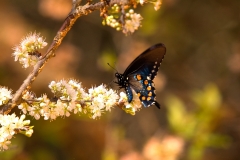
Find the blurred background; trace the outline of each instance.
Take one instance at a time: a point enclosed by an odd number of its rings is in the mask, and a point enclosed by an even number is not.
[[[114,70],[107,66],[108,62],[122,74],[133,59],[150,46],[160,42],[165,44],[167,48],[167,53],[160,68],[158,75],[154,80],[157,92],[157,99],[161,106],[161,111],[154,107],[144,108],[133,117],[118,108],[114,109],[97,120],[92,120],[84,115],[72,115],[68,118],[59,118],[52,122],[41,120],[36,121],[31,116],[27,117],[35,127],[33,135],[30,139],[22,135],[17,135],[13,140],[9,150],[0,153],[0,160],[36,160],[40,159],[55,160],[76,160],[80,159],[87,160],[192,160],[237,160],[240,156],[240,24],[240,0],[226,0],[163,0],[160,10],[155,11],[152,4],[140,6],[135,11],[143,16],[142,27],[131,36],[126,36],[107,26],[102,26],[102,20],[99,16],[99,11],[95,11],[87,16],[79,18],[58,49],[55,57],[51,59],[33,84],[31,89],[38,97],[45,93],[52,97],[47,85],[53,80],[57,80],[73,78],[79,80],[86,89],[103,83],[108,85],[114,78]],[[0,33],[0,85],[9,87],[15,92],[32,69],[24,69],[12,58],[13,48],[19,41],[30,32],[40,32],[42,36],[46,37],[46,41],[50,44],[71,8],[71,0],[37,0],[33,1],[25,0],[18,1],[14,0],[0,1],[1,8],[0,13],[1,24]],[[112,84],[111,87],[118,88]],[[13,111],[19,113],[17,109]]]

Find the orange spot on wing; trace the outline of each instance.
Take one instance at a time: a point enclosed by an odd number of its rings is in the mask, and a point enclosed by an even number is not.
[[[136,75],[137,80],[141,80],[142,78],[140,74]]]
[[[149,92],[148,95],[149,96],[151,97],[152,96],[152,92]]]
[[[148,85],[147,90],[151,90],[151,86],[149,86]]]
[[[148,80],[144,80],[144,84],[147,85],[148,84]]]

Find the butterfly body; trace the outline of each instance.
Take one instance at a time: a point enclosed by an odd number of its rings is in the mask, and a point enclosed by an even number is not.
[[[117,73],[115,75],[117,78],[117,82],[116,82],[120,87],[125,89],[128,99],[129,104],[132,101],[133,97],[133,90],[136,92],[140,100],[144,106],[145,107],[149,107],[149,106],[154,104],[159,108],[160,108],[160,104],[156,101],[156,97],[154,85],[153,80],[155,77],[159,69],[161,63],[163,59],[166,52],[166,48],[163,44],[159,43],[151,47],[138,56],[127,68],[123,74]]]

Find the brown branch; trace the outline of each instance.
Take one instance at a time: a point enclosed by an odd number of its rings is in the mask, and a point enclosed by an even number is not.
[[[56,50],[59,46],[64,38],[75,22],[80,16],[87,15],[93,11],[98,10],[106,6],[106,5],[111,6],[114,4],[120,4],[127,3],[127,1],[122,2],[121,0],[112,0],[106,4],[106,2],[100,2],[93,4],[87,4],[83,6],[77,6],[77,8],[72,10],[57,33],[57,34],[54,38],[52,43],[46,53],[38,62],[34,67],[33,70],[24,81],[22,85],[20,87],[16,92],[11,102],[10,102],[6,105],[2,106],[0,110],[0,114],[7,114],[16,106],[22,102],[21,96],[24,94],[29,90],[31,85],[34,81],[35,79],[41,71],[46,63],[50,58],[54,56]]]

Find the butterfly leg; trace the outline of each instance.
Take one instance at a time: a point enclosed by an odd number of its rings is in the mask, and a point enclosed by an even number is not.
[[[152,103],[156,105],[155,106],[159,109],[160,109],[160,104],[156,101],[155,101]]]

